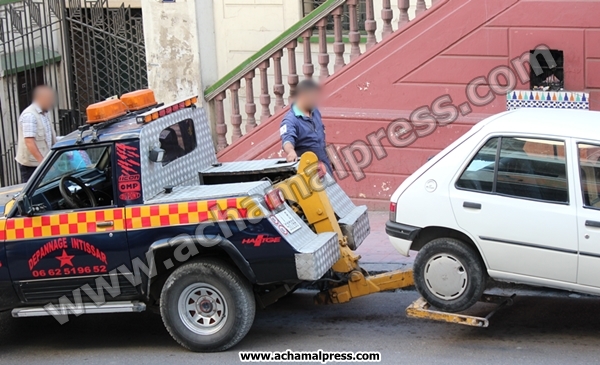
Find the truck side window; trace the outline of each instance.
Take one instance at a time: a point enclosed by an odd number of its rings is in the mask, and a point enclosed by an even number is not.
[[[163,166],[168,164],[173,161],[190,153],[197,147],[197,141],[193,121],[192,119],[187,119],[170,126],[164,129],[159,136],[161,147],[165,152],[163,159]]]
[[[499,138],[492,138],[482,147],[470,163],[457,182],[455,187],[459,188],[483,192],[492,192],[493,188],[494,172],[498,143]]]
[[[76,195],[81,194],[80,188],[67,181],[62,182],[63,177],[71,177],[80,181],[90,188],[96,199],[98,206],[108,206],[113,204],[113,188],[111,172],[111,148],[107,146],[94,147],[59,151],[52,160],[49,167],[41,177],[32,195],[32,203],[44,205],[46,211],[54,211],[74,208],[66,205],[60,190],[60,183],[66,184],[69,190]]]
[[[578,144],[579,154],[580,173],[582,194],[583,194],[584,207],[591,208],[600,209],[600,146],[580,143]]]

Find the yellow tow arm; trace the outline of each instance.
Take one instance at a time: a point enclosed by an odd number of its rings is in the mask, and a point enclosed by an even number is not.
[[[318,160],[315,154],[310,151],[301,156],[297,174],[277,185],[282,191],[286,199],[294,202],[300,206],[309,224],[313,226],[317,233],[334,232],[339,236],[340,259],[332,266],[332,270],[347,277],[347,282],[343,282],[329,290],[318,294],[315,299],[319,303],[345,303],[354,298],[384,291],[404,288],[414,285],[412,270],[399,270],[371,276],[365,276],[365,271],[360,268],[359,261],[361,257],[347,246],[346,238],[342,233],[333,209],[326,193],[322,182],[317,175],[317,164]]]

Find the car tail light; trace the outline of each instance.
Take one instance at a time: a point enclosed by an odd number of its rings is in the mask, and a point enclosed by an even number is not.
[[[394,202],[390,202],[389,217],[390,221],[395,221],[396,216],[396,212],[397,204]]]
[[[285,200],[282,191],[279,189],[273,189],[269,191],[268,191],[265,196],[265,201],[268,208],[272,211],[278,211],[283,209],[285,202]]]

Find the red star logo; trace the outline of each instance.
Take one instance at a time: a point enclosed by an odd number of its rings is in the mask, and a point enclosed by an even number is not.
[[[64,248],[61,256],[57,256],[56,259],[60,261],[60,267],[64,267],[62,266],[67,265],[73,266],[72,261],[72,259],[76,256],[72,255],[67,255],[66,250],[65,252]]]

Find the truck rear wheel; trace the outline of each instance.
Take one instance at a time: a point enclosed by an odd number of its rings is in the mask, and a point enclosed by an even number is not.
[[[255,300],[251,285],[243,276],[224,262],[217,260],[204,260],[187,264],[175,270],[166,281],[163,287],[160,300],[160,311],[165,326],[174,339],[185,348],[194,351],[223,351],[237,344],[247,334],[251,327],[255,316]]]
[[[460,312],[474,305],[480,298],[485,288],[486,278],[485,268],[478,254],[469,246],[458,240],[450,238],[438,238],[427,243],[419,252],[414,263],[414,278],[417,289],[427,302],[440,309],[451,312]]]

